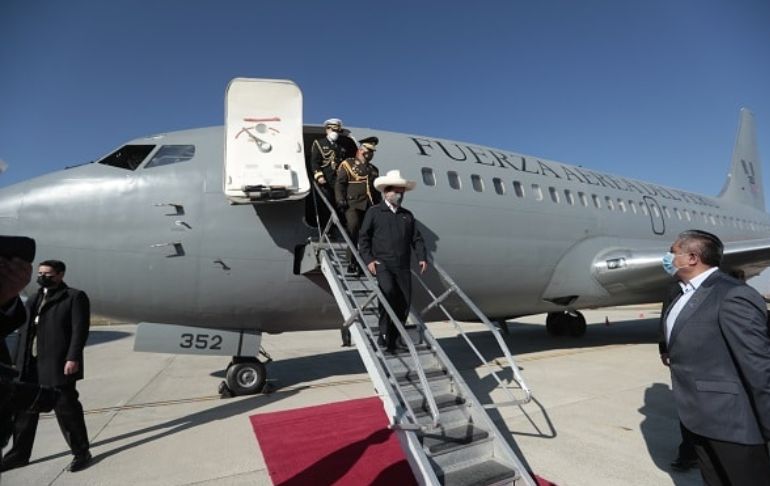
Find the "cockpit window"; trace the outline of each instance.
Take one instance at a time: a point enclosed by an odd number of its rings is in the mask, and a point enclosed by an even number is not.
[[[192,159],[195,154],[195,145],[165,145],[160,147],[160,148],[146,165],[145,168],[155,167],[167,165],[185,161]]]
[[[99,161],[98,163],[124,169],[133,171],[139,166],[154,148],[154,145],[127,145],[122,147],[113,153]]]

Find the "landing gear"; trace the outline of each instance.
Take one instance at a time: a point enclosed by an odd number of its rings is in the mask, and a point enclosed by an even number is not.
[[[556,336],[568,335],[574,337],[580,337],[585,334],[587,327],[585,318],[580,312],[574,311],[565,311],[561,312],[548,313],[546,320],[546,329],[549,335]]]
[[[226,379],[220,383],[218,392],[222,398],[227,398],[235,396],[250,395],[260,393],[265,387],[267,375],[265,364],[255,357],[234,356],[227,368],[226,373]],[[260,348],[260,353],[266,357],[268,362],[272,361],[269,355]]]

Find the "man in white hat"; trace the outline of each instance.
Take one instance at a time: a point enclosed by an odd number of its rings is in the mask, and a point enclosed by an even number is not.
[[[411,301],[411,275],[410,270],[412,250],[416,253],[421,273],[425,272],[428,266],[423,238],[415,225],[415,219],[412,213],[402,207],[405,192],[414,189],[416,182],[403,179],[399,170],[391,170],[384,176],[377,177],[374,182],[375,188],[383,194],[383,200],[369,209],[366,213],[359,235],[359,251],[370,272],[376,276],[379,286],[399,320],[403,323],[407,318]],[[380,304],[379,333],[378,345],[386,345],[386,351],[395,352],[398,330]]]

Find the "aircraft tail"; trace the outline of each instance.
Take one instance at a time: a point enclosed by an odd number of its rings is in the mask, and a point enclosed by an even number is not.
[[[725,183],[718,197],[725,201],[747,205],[765,211],[765,202],[762,175],[762,170],[757,149],[756,134],[753,112],[743,107],[740,111],[740,123],[731,161],[731,167]]]

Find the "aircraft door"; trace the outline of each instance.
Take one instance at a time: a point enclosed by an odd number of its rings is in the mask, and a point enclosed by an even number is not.
[[[224,192],[231,202],[244,204],[304,198],[311,189],[305,166],[303,142],[302,109],[302,93],[297,85],[287,80],[236,78],[229,83],[226,93],[224,179]]]
[[[644,202],[648,209],[649,215],[651,219],[652,231],[658,235],[663,235],[665,232],[665,221],[661,207],[655,199],[649,196],[644,196],[643,198]]]

